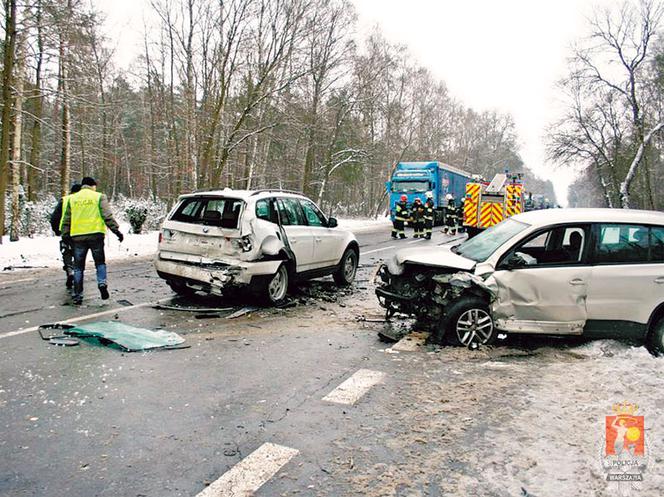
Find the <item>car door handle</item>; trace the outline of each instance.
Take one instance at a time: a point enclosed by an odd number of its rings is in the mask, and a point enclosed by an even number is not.
[[[577,278],[569,281],[569,284],[575,286],[582,285],[586,282],[582,279]]]
[[[298,241],[298,239],[291,238],[290,240],[289,238],[289,242],[292,244],[296,244]]]
[[[664,284],[664,276],[662,277],[657,277],[654,281],[655,283],[660,284]]]
[[[315,240],[315,242],[321,242],[322,240],[322,238],[317,237],[313,240]]]

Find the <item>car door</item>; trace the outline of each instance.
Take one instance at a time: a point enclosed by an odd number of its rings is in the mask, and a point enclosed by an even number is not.
[[[497,297],[493,308],[497,328],[512,332],[554,334],[581,334],[587,319],[586,301],[591,268],[587,261],[590,227],[586,225],[566,225],[551,227],[538,231],[508,251],[499,261],[493,277],[497,287]],[[577,237],[581,235],[580,245]],[[516,253],[518,261],[513,258]]]
[[[305,199],[298,199],[306,220],[313,236],[313,253],[312,268],[321,268],[336,265],[340,260],[344,249],[343,244],[344,238],[344,234],[338,230],[327,227],[327,219],[313,202]]]
[[[642,334],[653,310],[664,301],[664,228],[632,224],[599,223],[594,227],[595,237],[593,256],[593,269],[588,298],[588,317],[592,325],[591,331],[629,336],[633,333]]]
[[[314,246],[313,236],[310,227],[306,224],[306,220],[297,199],[285,197],[281,197],[276,199],[277,206],[280,219],[288,240],[289,245],[296,258],[296,270],[298,273],[312,269]]]

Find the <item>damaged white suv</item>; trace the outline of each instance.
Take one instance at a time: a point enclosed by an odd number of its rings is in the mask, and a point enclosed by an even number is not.
[[[454,247],[415,248],[398,252],[390,262],[378,271],[376,294],[388,313],[400,312],[416,316],[423,324],[430,323],[435,341],[467,345],[490,343],[499,332],[629,338],[644,341],[654,353],[664,353],[664,213],[621,209],[548,209],[517,215]]]
[[[250,191],[226,189],[183,195],[164,221],[159,238],[159,248],[155,264],[158,273],[177,294],[189,294],[200,291],[221,296],[240,289],[251,289],[268,303],[277,304],[285,299],[289,285],[293,280],[332,275],[338,285],[350,285],[354,280],[359,260],[359,246],[352,232],[337,228],[337,219],[326,217],[312,201],[298,193],[270,190]]]

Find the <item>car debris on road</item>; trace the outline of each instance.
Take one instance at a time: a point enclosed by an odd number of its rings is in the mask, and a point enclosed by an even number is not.
[[[66,342],[74,338],[93,338],[105,345],[113,344],[128,352],[145,351],[159,349],[171,349],[188,348],[190,345],[183,345],[186,340],[176,333],[162,330],[150,330],[136,327],[113,321],[103,321],[74,325],[62,324],[58,323],[41,325],[38,330],[40,337],[44,340],[56,345],[78,345],[72,342]],[[53,335],[44,334],[44,330],[58,330]]]

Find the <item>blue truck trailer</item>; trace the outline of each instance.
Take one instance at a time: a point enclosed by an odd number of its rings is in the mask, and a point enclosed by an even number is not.
[[[446,204],[446,195],[452,193],[457,202],[465,197],[466,183],[472,180],[471,174],[458,168],[436,161],[428,162],[401,162],[396,165],[391,178],[386,184],[389,199],[390,217],[394,221],[394,207],[402,195],[406,195],[409,208],[417,196],[425,203],[425,193],[430,190],[433,194],[435,213],[435,224],[441,224],[443,217],[443,210]]]

